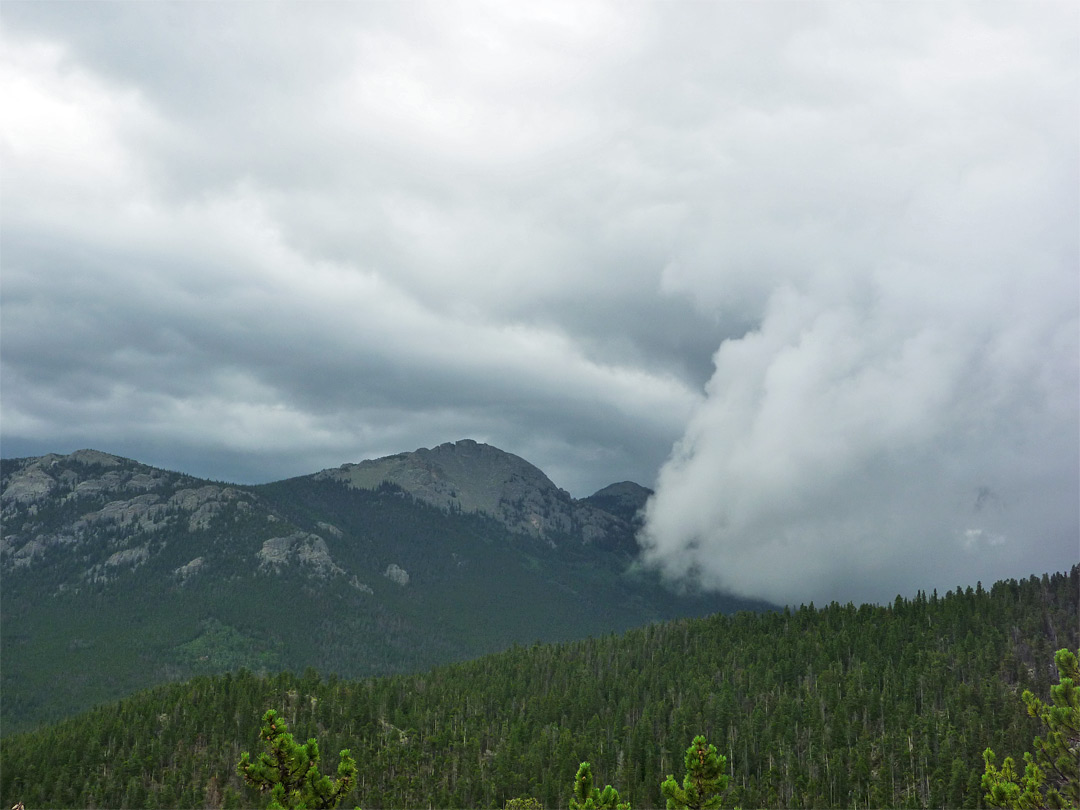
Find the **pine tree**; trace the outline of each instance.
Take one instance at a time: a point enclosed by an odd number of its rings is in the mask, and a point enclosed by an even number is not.
[[[715,746],[708,744],[704,736],[699,735],[694,738],[692,744],[687,750],[684,762],[686,770],[682,787],[677,784],[673,776],[669,775],[661,786],[662,796],[667,799],[667,810],[715,810],[721,806],[722,796],[727,787],[729,778],[724,772],[726,757],[717,753]]]
[[[520,796],[506,800],[503,810],[543,810],[543,805],[539,800],[531,796]]]
[[[620,802],[619,792],[609,784],[602,790],[593,786],[593,781],[590,762],[582,762],[575,778],[573,788],[573,795],[569,804],[570,810],[630,810],[630,802]]]
[[[316,740],[312,738],[305,744],[296,744],[285,723],[272,708],[264,714],[260,736],[270,751],[261,753],[253,764],[247,751],[243,753],[236,769],[246,782],[264,791],[269,791],[271,796],[270,810],[328,810],[336,807],[356,785],[357,767],[348,749],[341,750],[337,772],[338,778],[333,780],[319,771],[320,754]]]
[[[982,780],[987,802],[994,806],[1021,809],[1045,807],[1055,808],[1080,807],[1080,668],[1076,654],[1062,648],[1055,656],[1060,684],[1050,687],[1052,705],[1045,703],[1029,691],[1023,693],[1022,698],[1029,714],[1040,719],[1048,728],[1045,739],[1036,737],[1034,741],[1035,757],[1029,752],[1024,754],[1025,767],[1023,775],[1019,777],[1012,757],[1006,757],[1000,770],[994,766],[995,754],[989,747],[984,751],[985,771]]]

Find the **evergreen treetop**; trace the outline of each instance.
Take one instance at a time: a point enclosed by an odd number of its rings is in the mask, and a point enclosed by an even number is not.
[[[1006,756],[1000,771],[994,766],[995,754],[989,747],[984,751],[985,771],[982,780],[987,802],[994,806],[1024,810],[1028,808],[1080,808],[1080,667],[1077,655],[1066,649],[1061,649],[1054,655],[1060,683],[1051,687],[1051,704],[1046,703],[1026,689],[1021,697],[1030,715],[1041,720],[1048,729],[1045,738],[1036,737],[1034,741],[1035,755],[1024,753],[1025,768],[1023,776],[1019,776],[1012,758]]]
[[[582,762],[574,780],[573,795],[569,804],[570,810],[630,810],[630,802],[621,802],[618,791],[610,785],[605,786],[603,790],[593,786],[593,779],[590,762]]]
[[[264,791],[269,790],[271,797],[270,810],[328,810],[337,806],[356,785],[357,767],[348,748],[341,751],[336,781],[319,771],[320,754],[317,742],[313,737],[305,744],[296,744],[285,723],[272,708],[264,714],[260,737],[270,750],[260,753],[254,763],[247,752],[243,753],[236,769],[246,782]]]
[[[724,772],[726,765],[726,757],[718,754],[715,746],[708,744],[704,736],[698,735],[693,740],[686,753],[684,762],[686,771],[682,787],[679,786],[671,774],[661,785],[662,796],[667,799],[667,810],[714,810],[721,807],[722,795],[727,787],[729,778]]]

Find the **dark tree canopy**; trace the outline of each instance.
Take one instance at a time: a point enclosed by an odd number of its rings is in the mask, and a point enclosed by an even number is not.
[[[704,735],[728,761],[725,806],[834,808],[867,807],[986,807],[982,751],[988,747],[1017,761],[1048,729],[1018,698],[1025,690],[1056,707],[1050,688],[1058,683],[1054,650],[1080,648],[1080,568],[1069,572],[900,599],[889,605],[838,605],[650,624],[626,633],[558,645],[532,645],[414,675],[350,680],[312,671],[298,674],[243,671],[161,686],[32,733],[5,733],[0,743],[0,806],[146,808],[253,807],[269,803],[236,772],[240,751],[261,751],[260,718],[272,707],[299,741],[315,737],[327,753],[349,748],[358,769],[357,785],[340,806],[497,808],[513,797],[533,797],[545,808],[568,807],[579,762],[589,760],[593,776],[618,787],[620,799],[639,807],[665,807],[659,788],[669,772],[682,784],[680,761],[694,735]],[[324,616],[314,627],[318,632],[341,633],[336,616]],[[6,663],[0,698],[10,700]]]

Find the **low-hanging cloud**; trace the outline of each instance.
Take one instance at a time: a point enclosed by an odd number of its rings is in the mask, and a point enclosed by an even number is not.
[[[720,347],[707,397],[662,473],[647,514],[648,556],[674,575],[697,577],[703,585],[789,602],[888,598],[918,582],[926,589],[969,582],[973,571],[987,580],[1025,569],[1055,569],[1077,549],[1077,492],[1076,319],[1067,314],[1036,329],[1004,323],[1009,307],[964,321],[937,322],[879,304],[862,309],[847,302],[825,302],[789,289],[774,295],[760,329]],[[1058,279],[1058,295],[1075,294],[1075,281]]]
[[[1033,42],[988,25],[968,32],[946,27],[928,51],[868,67],[863,86],[849,97],[847,130],[788,109],[763,117],[752,128],[766,142],[746,147],[752,163],[737,171],[756,183],[741,205],[719,221],[718,245],[671,262],[668,284],[693,291],[702,308],[757,308],[757,326],[719,345],[706,395],[661,473],[642,537],[647,557],[674,578],[785,603],[886,599],[903,594],[1065,566],[1080,557],[1078,364],[1077,107],[1025,81],[1038,54]],[[801,124],[801,138],[788,155],[768,148],[786,124]],[[1077,87],[1074,60],[1057,89]],[[881,112],[882,122],[854,112],[860,103]],[[868,139],[862,127],[880,125],[893,129]],[[991,56],[986,49],[995,42],[1013,50]]]

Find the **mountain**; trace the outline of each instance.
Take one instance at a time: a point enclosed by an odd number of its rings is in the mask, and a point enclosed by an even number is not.
[[[464,441],[258,486],[229,485],[154,468],[97,450],[0,461],[0,576],[0,646],[0,729],[6,735],[161,682],[244,667],[260,672],[311,667],[349,677],[412,672],[525,643],[602,635],[669,618],[770,608],[763,603],[709,595],[675,595],[634,563],[632,502],[648,490],[617,487],[627,497],[573,500],[530,463],[492,447]]]
[[[531,795],[544,807],[566,807],[578,763],[589,760],[598,785],[612,784],[633,807],[662,807],[659,784],[669,772],[682,777],[683,753],[693,736],[701,733],[726,756],[731,789],[724,807],[982,807],[983,749],[1018,759],[1044,731],[1026,712],[1019,693],[1028,688],[1045,700],[1057,678],[1053,650],[1080,644],[1080,566],[1073,571],[897,600],[884,606],[846,604],[658,623],[614,635],[554,645],[529,645],[414,675],[351,681],[309,673],[266,676],[244,671],[160,686],[31,733],[5,737],[0,752],[0,806],[55,807],[254,807],[267,800],[242,784],[235,770],[242,751],[259,752],[259,717],[273,707],[299,741],[315,736],[323,753],[322,772],[333,773],[339,750],[349,747],[360,770],[357,789],[342,806],[500,808],[512,797]]]
[[[628,522],[636,528],[640,525],[642,515],[649,497],[654,494],[652,490],[630,481],[624,481],[603,488],[582,501],[582,503],[616,516]]]
[[[621,509],[613,511],[590,499],[576,501],[565,491],[559,488],[538,468],[517,456],[471,439],[359,463],[317,473],[316,480],[342,481],[352,487],[374,490],[384,483],[394,484],[420,501],[445,510],[490,515],[513,532],[544,539],[553,547],[559,539],[633,553],[635,548],[632,523],[634,516]],[[629,484],[643,492],[651,492],[635,484]]]

